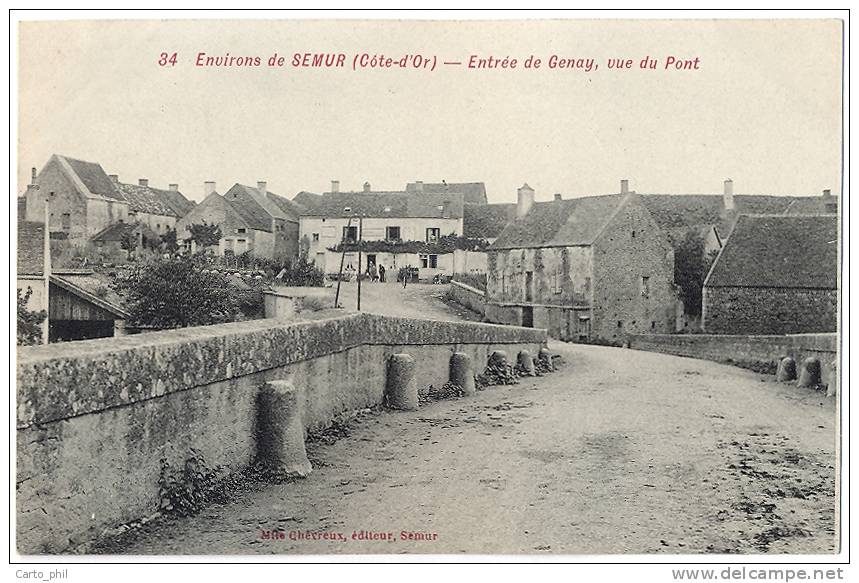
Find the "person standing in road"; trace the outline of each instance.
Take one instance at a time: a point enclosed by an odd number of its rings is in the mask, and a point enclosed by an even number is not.
[[[379,264],[379,281],[382,283],[386,282],[385,281],[385,269],[383,265]]]

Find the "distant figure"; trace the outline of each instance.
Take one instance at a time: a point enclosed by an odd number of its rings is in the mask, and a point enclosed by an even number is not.
[[[406,266],[403,271],[403,286],[404,290],[406,288],[410,273],[410,266]]]
[[[382,284],[386,281],[385,278],[385,270],[384,266],[380,264],[379,267],[379,279]]]

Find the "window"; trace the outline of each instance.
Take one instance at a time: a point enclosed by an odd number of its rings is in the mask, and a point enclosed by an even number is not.
[[[157,223],[156,226],[156,232],[160,232],[161,230],[161,225]]]
[[[420,256],[421,266],[424,268],[437,268],[438,262],[438,255],[434,254],[422,254]]]
[[[62,216],[62,225],[61,227],[63,231],[69,231],[71,227],[71,220],[70,213],[63,213]]]
[[[246,232],[246,228],[237,228],[236,231],[239,234],[245,234]]]
[[[437,242],[440,237],[440,228],[426,228],[426,242],[430,243],[431,242]]]
[[[553,291],[556,294],[560,294],[562,291],[562,270],[561,266],[557,266],[554,271],[552,283]]]
[[[631,238],[635,239],[636,237],[636,231],[634,230],[632,230],[631,234]]]
[[[641,293],[642,297],[649,298],[649,276],[642,276],[641,281]]]
[[[357,242],[358,226],[343,226],[343,242]]]
[[[386,229],[386,241],[399,241],[401,238],[401,231],[399,226],[387,226]]]
[[[312,241],[314,242],[318,242],[320,239],[320,234],[318,233],[312,233]]]

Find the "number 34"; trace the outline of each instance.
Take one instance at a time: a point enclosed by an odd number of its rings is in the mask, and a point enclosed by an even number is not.
[[[169,54],[165,52],[162,52],[158,60],[158,65],[163,67],[168,65],[175,66],[177,61],[177,53]]]

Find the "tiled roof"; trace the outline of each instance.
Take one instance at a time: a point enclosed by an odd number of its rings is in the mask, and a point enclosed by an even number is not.
[[[273,232],[272,218],[283,219],[287,218],[283,211],[273,202],[261,194],[258,189],[237,183],[226,192],[223,196],[245,220],[251,228],[262,231]]]
[[[17,248],[17,271],[19,275],[33,275],[43,273],[44,247],[44,224],[37,222],[18,221]]]
[[[817,196],[813,197],[798,197],[789,204],[784,213],[790,215],[830,214],[836,214],[838,207],[838,198],[833,196],[826,198],[822,196]]]
[[[142,223],[114,223],[109,225],[91,237],[90,240],[98,242],[120,242],[125,233],[136,233],[141,230],[145,239],[158,240],[159,236],[146,225]]]
[[[147,186],[119,183],[114,184],[124,198],[128,201],[130,210],[133,211],[157,215],[178,217],[179,216],[164,199],[158,190]]]
[[[508,225],[489,249],[508,249],[588,245],[592,244],[612,215],[627,195],[611,195],[595,196],[535,203],[527,215],[521,219],[517,218]]]
[[[91,193],[115,200],[124,201],[124,199],[115,187],[113,182],[98,163],[84,161],[62,156],[56,156],[67,163]]]
[[[370,192],[349,192],[325,193],[319,205],[306,211],[305,215],[331,217],[345,217],[362,215],[366,217],[425,218],[452,218],[457,219],[463,217],[463,195],[459,193],[449,193],[439,194],[398,191],[372,191]]]
[[[463,235],[467,237],[490,239],[497,238],[508,224],[515,218],[516,210],[516,204],[468,204],[464,205],[463,228]]]
[[[705,283],[706,287],[818,288],[826,289],[836,289],[838,267],[837,260],[837,218],[833,215],[799,216],[743,216],[739,217],[732,234],[713,266]]]
[[[275,194],[271,192],[267,192],[267,196],[272,202],[276,204],[287,218],[287,220],[298,221],[300,216],[304,212],[304,208],[299,204],[284,197]]]
[[[294,196],[292,200],[293,202],[298,204],[305,209],[305,211],[313,208],[322,202],[322,195],[315,193],[305,191],[301,191]]]
[[[725,237],[730,234],[735,218],[739,214],[782,214],[793,202],[820,197],[801,197],[770,195],[752,195],[740,194],[734,195],[735,211],[728,214],[724,210],[723,195],[707,194],[641,194],[641,200],[651,213],[662,230],[671,238],[689,228],[705,226],[716,226],[721,236]]]
[[[195,207],[196,203],[188,199],[179,191],[163,190],[155,189],[160,195],[165,204],[169,206],[178,217],[183,217]]]
[[[438,194],[457,192],[462,193],[464,197],[464,203],[469,204],[487,204],[486,188],[484,182],[451,183],[441,182],[443,183],[423,183],[421,187],[423,193]],[[409,192],[418,192],[418,184],[414,182],[407,184],[406,189]]]
[[[123,298],[110,288],[110,279],[102,274],[90,273],[82,274],[68,273],[52,274],[51,281],[54,285],[58,285],[87,301],[96,305],[110,312],[121,319],[127,319],[130,315],[125,311]]]

